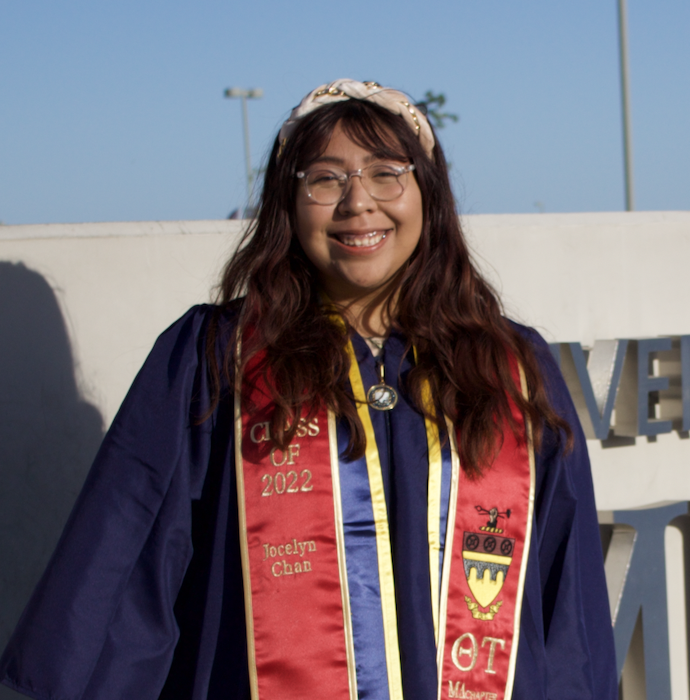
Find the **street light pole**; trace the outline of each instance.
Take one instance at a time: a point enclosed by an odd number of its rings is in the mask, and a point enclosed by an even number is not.
[[[247,99],[257,99],[263,97],[263,90],[260,88],[251,89],[235,88],[227,88],[224,93],[225,98],[240,98],[242,103],[242,114],[245,156],[247,187],[247,207],[251,206],[252,189],[254,177],[253,171],[251,165],[251,158],[249,132],[249,125],[247,103]]]
[[[632,135],[630,111],[628,50],[627,23],[627,13],[626,0],[618,0],[619,41],[620,51],[622,119],[623,133],[624,166],[625,180],[625,195],[626,211],[634,211],[634,204],[633,164],[632,147]]]

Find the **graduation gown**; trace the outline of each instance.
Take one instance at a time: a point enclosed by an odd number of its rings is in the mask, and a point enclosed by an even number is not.
[[[37,700],[222,700],[249,699],[246,638],[235,479],[232,394],[228,392],[208,421],[198,421],[208,403],[204,337],[214,306],[196,306],[160,336],[106,436],[52,558],[0,661],[0,679],[8,686]],[[523,603],[513,700],[614,700],[617,696],[613,639],[586,443],[566,387],[546,345],[533,329],[520,328],[534,345],[554,409],[572,425],[575,449],[567,455],[554,434],[547,432],[536,460],[536,499]],[[384,480],[393,557],[404,696],[413,700],[437,699],[436,655],[430,596],[426,521],[427,451],[424,422],[398,384],[412,367],[403,338],[393,334],[385,344],[386,381],[399,391],[400,400],[394,411],[371,411]],[[377,383],[374,358],[361,337],[352,338],[365,387]],[[236,319],[227,311],[222,319],[227,339]],[[338,427],[340,451],[347,445],[347,433]]]

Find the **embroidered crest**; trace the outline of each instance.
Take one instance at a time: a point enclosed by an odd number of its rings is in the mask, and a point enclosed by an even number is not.
[[[489,516],[486,526],[481,526],[480,530],[500,534],[504,531],[498,527],[498,518],[510,518],[511,512],[510,508],[506,512],[501,512],[496,508],[486,509],[479,505],[474,508],[481,514],[485,514]]]
[[[490,516],[487,524],[479,527],[479,532],[464,532],[463,543],[463,561],[466,578],[473,597],[465,596],[465,602],[474,619],[482,620],[492,620],[499,611],[503,601],[496,601],[509,571],[516,539],[502,536],[504,530],[498,527],[498,518],[510,518],[510,509],[504,512],[495,507],[488,509],[476,505],[477,512]]]

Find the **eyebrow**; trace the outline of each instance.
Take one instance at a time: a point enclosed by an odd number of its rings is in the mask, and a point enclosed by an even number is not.
[[[343,166],[345,162],[344,159],[333,156],[324,155],[312,161],[312,164],[319,163],[331,163],[336,165]],[[375,154],[371,153],[364,158],[364,163],[370,163],[382,160],[399,160],[394,158],[384,158]]]
[[[321,156],[313,161],[313,163],[332,163],[338,165],[344,165],[344,159],[332,156]],[[370,154],[364,158],[364,162],[368,163],[379,159],[372,154]]]

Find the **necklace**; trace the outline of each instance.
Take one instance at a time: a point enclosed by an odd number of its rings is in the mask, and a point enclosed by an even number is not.
[[[393,388],[385,383],[383,358],[381,353],[377,358],[376,362],[379,381],[368,390],[367,397],[367,401],[368,405],[377,410],[386,411],[393,409],[396,405],[398,401],[398,394]]]
[[[385,337],[363,337],[363,338],[371,350],[374,357],[378,357],[382,353],[385,341]]]

